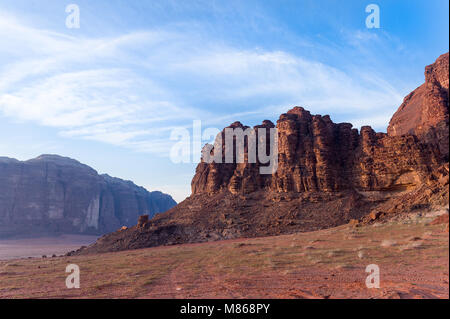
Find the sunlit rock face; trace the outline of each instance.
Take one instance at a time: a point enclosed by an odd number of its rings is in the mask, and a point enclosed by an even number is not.
[[[348,123],[333,123],[329,116],[312,115],[302,107],[296,107],[286,113],[281,115],[276,126],[278,130],[278,168],[273,175],[261,175],[259,169],[260,163],[210,163],[200,163],[192,182],[192,194],[215,194],[226,190],[234,194],[248,194],[259,190],[277,192],[334,192],[354,189],[361,191],[380,191],[416,185],[427,182],[431,170],[441,162],[439,150],[431,145],[425,144],[413,135],[390,136],[384,133],[377,133],[368,126],[362,127],[360,132]]]
[[[76,233],[99,234],[113,231],[122,226],[130,226],[135,224],[139,215],[144,214],[152,215],[168,210],[176,204],[170,196],[157,192],[150,192],[130,182],[104,175],[99,175],[95,170],[72,159],[53,155],[43,155],[37,158],[24,162],[8,158],[0,158],[0,237],[31,235],[48,235],[60,233]]]
[[[448,160],[449,150],[449,86],[449,52],[442,55],[432,64],[425,68],[425,83],[406,96],[403,103],[391,119],[388,129],[389,136],[399,136],[407,134],[414,134],[421,140],[428,143],[437,143],[440,151],[444,159]]]

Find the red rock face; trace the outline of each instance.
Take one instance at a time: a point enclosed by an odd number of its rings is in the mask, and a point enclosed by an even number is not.
[[[425,72],[425,83],[405,97],[404,101],[389,123],[388,130],[388,135],[393,136],[399,136],[407,134],[413,134],[417,136],[422,140],[426,142],[437,142],[440,151],[443,157],[448,160],[449,148],[448,137],[449,97],[449,52],[440,56],[435,63],[426,67]]]
[[[232,163],[227,163],[225,155],[225,143],[220,144],[221,150],[221,163],[216,162],[208,164],[202,161],[198,166],[194,177],[191,184],[193,193],[216,193],[222,191],[228,191],[234,194],[238,193],[244,188],[246,193],[252,192],[270,186],[271,176],[260,174],[260,167],[263,165],[257,161],[256,163],[248,163],[248,139],[244,139],[244,163],[239,163],[236,159],[236,152],[233,152],[233,159]],[[257,129],[262,128],[266,129],[266,141],[270,141],[269,129],[276,127],[271,121],[265,120],[262,124],[254,127],[256,136],[255,139],[257,148],[259,138]],[[221,139],[225,142],[225,130],[229,128],[235,129],[239,128],[243,130],[249,129],[249,127],[243,125],[239,122],[235,122],[226,128],[221,133]],[[236,150],[236,138],[234,138],[232,147]],[[266,148],[266,155],[270,151]]]
[[[192,182],[192,194],[213,194],[224,191],[244,195],[259,190],[278,192],[333,192],[354,189],[361,191],[378,191],[411,187],[427,181],[430,172],[441,163],[440,153],[430,145],[421,143],[415,135],[395,136],[375,132],[368,126],[362,128],[360,133],[348,123],[334,124],[328,116],[312,115],[301,107],[295,107],[286,114],[282,114],[277,122],[278,136],[278,170],[272,175],[261,175],[259,171],[260,164],[243,163],[237,164],[200,163]]]

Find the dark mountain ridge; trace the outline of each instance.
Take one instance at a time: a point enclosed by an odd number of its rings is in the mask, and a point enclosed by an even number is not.
[[[139,215],[146,214],[152,216],[172,208],[176,203],[170,196],[159,192],[149,192],[144,188],[136,185],[130,181],[126,181],[106,175],[100,175],[92,168],[73,159],[56,155],[42,155],[34,159],[23,161],[4,157],[0,157],[0,238],[15,236],[33,236],[52,235],[64,233],[87,234],[95,234],[99,235],[116,230],[123,226],[131,226],[135,224]]]

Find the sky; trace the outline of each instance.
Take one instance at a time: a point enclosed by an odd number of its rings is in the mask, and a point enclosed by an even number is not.
[[[44,154],[58,154],[76,159],[103,173],[129,180],[152,191],[158,190],[171,194],[178,203],[190,194],[190,183],[199,159],[193,154],[190,163],[175,163],[169,156],[177,140],[170,137],[176,129],[183,128],[192,131],[193,121],[201,121],[202,128],[222,128],[237,120],[247,125],[257,125],[267,118],[275,123],[280,115],[295,106],[303,106],[314,114],[330,115],[334,122],[351,122],[356,128],[368,124],[378,131],[385,131],[390,118],[407,94],[424,82],[424,67],[449,50],[449,5],[447,0],[346,1],[334,0],[248,0],[244,1],[192,0],[177,1],[135,0],[0,0],[0,155],[25,160]],[[373,3],[379,6],[380,28],[366,28],[367,6]],[[79,28],[68,28],[66,6],[76,4],[79,9]]]

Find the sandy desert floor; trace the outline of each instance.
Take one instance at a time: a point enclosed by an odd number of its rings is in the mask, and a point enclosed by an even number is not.
[[[81,246],[86,246],[96,241],[99,236],[75,235],[63,235],[56,237],[29,238],[27,239],[6,239],[0,240],[0,260],[14,259],[32,257],[41,257],[44,255],[48,256],[57,255],[63,255],[72,250],[77,249]]]
[[[360,227],[342,226],[321,231],[272,237],[150,248],[138,250],[85,256],[23,259],[0,261],[0,298],[7,298],[449,298],[449,236],[445,224],[430,225],[430,217],[413,215],[399,221]],[[81,272],[81,289],[67,289],[65,285],[66,276],[65,269],[68,264],[78,264]],[[368,275],[365,271],[368,264],[377,264],[380,270],[380,288],[367,289],[365,282]]]

